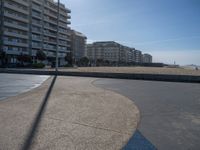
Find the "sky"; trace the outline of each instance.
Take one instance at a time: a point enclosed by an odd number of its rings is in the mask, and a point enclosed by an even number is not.
[[[67,8],[71,9],[71,23],[70,27],[85,34],[88,38],[87,42],[90,43],[96,41],[115,41],[127,46],[135,48],[142,51],[144,53],[149,53],[153,55],[154,62],[162,62],[170,64],[176,63],[182,65],[195,64],[200,65],[200,0],[61,0],[61,2],[65,4]]]

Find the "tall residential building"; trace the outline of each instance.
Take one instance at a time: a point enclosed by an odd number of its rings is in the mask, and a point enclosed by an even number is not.
[[[149,54],[143,54],[143,63],[152,63],[152,56]]]
[[[142,61],[142,52],[139,50],[135,50],[133,51],[134,55],[134,61],[137,63],[141,63]]]
[[[96,42],[92,44],[88,44],[87,47],[87,56],[90,60],[92,63],[96,63],[97,60],[100,60],[114,62],[119,62],[120,56],[119,58],[120,52],[120,44],[117,43],[113,41],[107,41],[105,42]]]
[[[77,31],[73,30],[71,30],[71,49],[73,58],[75,62],[79,61],[82,57],[86,56],[86,43],[87,37],[83,34]]]
[[[112,62],[121,63],[133,62],[132,52],[131,48],[127,47],[113,41],[104,41],[102,42],[96,42],[87,45],[87,57],[89,58],[92,63],[97,63],[95,62],[99,59],[100,60]]]
[[[17,63],[17,56],[21,54],[26,54],[30,55],[35,59],[36,54],[39,49],[45,52],[48,58],[51,58],[55,60],[56,54],[56,49],[58,45],[58,50],[59,64],[64,64],[64,58],[70,46],[70,34],[68,31],[68,26],[70,17],[69,13],[72,12],[61,3],[59,7],[59,16],[58,14],[58,4],[52,0],[1,0],[1,32],[0,36],[1,41],[0,45],[0,49],[6,52],[8,56],[9,63]],[[57,19],[58,15],[59,17],[59,22]]]

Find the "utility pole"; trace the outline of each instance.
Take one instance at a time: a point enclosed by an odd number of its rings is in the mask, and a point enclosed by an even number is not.
[[[3,52],[3,31],[4,17],[4,0],[0,0],[0,52]]]
[[[56,52],[56,73],[58,70],[58,56],[59,42],[59,22],[60,14],[59,16],[60,10],[60,0],[58,0],[58,2],[57,6],[58,4],[57,9],[57,39]]]

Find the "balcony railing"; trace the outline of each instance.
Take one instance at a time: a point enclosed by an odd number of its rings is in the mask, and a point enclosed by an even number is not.
[[[12,41],[10,41],[4,40],[4,44],[6,45],[10,45],[24,47],[28,47],[28,43],[23,43]]]
[[[10,27],[23,30],[26,31],[28,31],[28,25],[27,27],[19,25],[14,23],[4,22],[4,25]]]
[[[28,23],[29,19],[28,21],[28,17],[26,18],[21,17],[16,14],[12,13],[12,14],[5,11],[4,14],[5,16],[13,19],[27,23]]]
[[[4,34],[8,36],[16,37],[26,39],[28,39],[28,35],[19,34],[12,32],[4,31]]]
[[[12,5],[9,3],[5,1],[4,6],[4,7],[17,11],[21,13],[23,13],[27,15],[29,14],[28,9],[27,7],[27,10],[25,10],[16,6]]]

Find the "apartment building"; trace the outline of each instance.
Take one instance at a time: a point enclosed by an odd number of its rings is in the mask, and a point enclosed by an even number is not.
[[[91,62],[96,63],[96,62],[98,59],[100,60],[112,62],[121,63],[133,62],[133,53],[132,49],[126,46],[120,44],[113,41],[103,41],[101,42],[95,42],[91,44],[87,44],[87,48],[86,52],[87,56],[90,60]]]
[[[143,61],[143,63],[152,63],[152,56],[149,54],[144,54],[142,55]]]
[[[70,44],[70,34],[68,31],[68,26],[70,23],[69,18],[70,20],[70,15],[69,15],[71,11],[62,4],[58,5],[57,3],[52,0],[1,0],[1,32],[0,36],[1,40],[0,50],[2,50],[6,52],[8,56],[8,63],[17,63],[17,56],[21,54],[26,54],[32,56],[34,61],[37,51],[40,50],[44,51],[48,58],[53,58],[50,60],[55,60],[57,46],[58,48],[59,65],[64,63],[64,58],[66,54],[69,50]],[[59,9],[59,16],[58,13],[58,7]]]
[[[134,57],[133,52],[134,48],[129,48],[131,47],[121,45],[120,57],[120,61],[123,63],[129,63],[134,62]]]
[[[119,62],[120,56],[119,58],[120,50],[120,44],[117,43],[113,41],[108,41],[104,42],[96,42],[92,44],[88,44],[87,47],[87,56],[91,62],[96,63],[97,60],[100,60],[112,62]]]
[[[79,61],[82,57],[86,56],[86,43],[87,37],[83,34],[77,31],[73,30],[71,30],[71,49],[73,58],[75,62]]]
[[[142,51],[138,50],[133,50],[134,60],[134,62],[138,63],[142,63]]]

